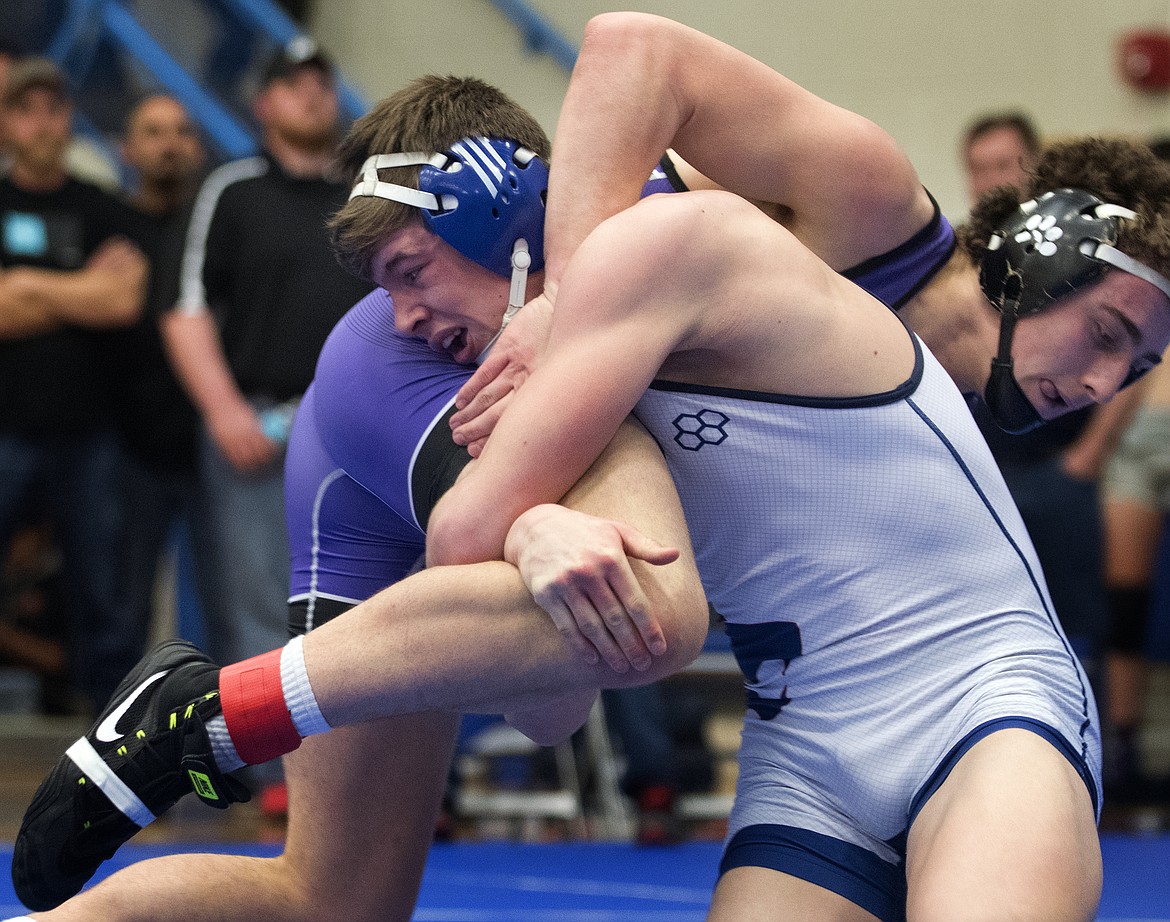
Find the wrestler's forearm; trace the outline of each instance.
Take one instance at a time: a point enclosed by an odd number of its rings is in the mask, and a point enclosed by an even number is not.
[[[576,66],[559,117],[550,176],[549,199],[545,230],[546,276],[551,285],[558,285],[567,262],[584,239],[601,221],[638,201],[643,184],[671,142],[684,115],[675,105],[669,82],[670,70],[646,43],[640,18],[627,13],[594,18],[586,27]]]

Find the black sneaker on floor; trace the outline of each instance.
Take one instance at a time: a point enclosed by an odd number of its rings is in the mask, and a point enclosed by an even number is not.
[[[33,911],[51,910],[81,890],[103,861],[146,825],[170,808],[180,797],[193,791],[205,802],[221,808],[250,798],[244,785],[216,769],[204,722],[220,712],[217,694],[218,667],[196,647],[183,641],[170,641],[157,646],[128,674],[90,731],[70,747],[35,794],[15,842],[11,873],[18,897]]]

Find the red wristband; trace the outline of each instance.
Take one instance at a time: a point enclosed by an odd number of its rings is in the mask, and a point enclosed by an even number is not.
[[[296,749],[301,741],[285,702],[280,673],[280,649],[226,667],[221,670],[219,685],[222,709],[228,732],[239,756],[248,764],[261,764]]]

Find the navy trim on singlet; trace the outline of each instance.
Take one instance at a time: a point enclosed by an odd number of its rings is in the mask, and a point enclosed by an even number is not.
[[[1043,589],[1025,555],[1003,522],[996,509],[990,501],[964,459],[947,437],[923,409],[916,404],[912,398],[908,398],[907,403],[935,434],[957,463],[1005,538],[1016,553],[1036,592],[1037,597],[1054,631],[1059,638],[1077,674],[1082,693],[1082,712],[1083,720],[1078,732],[1082,741],[1081,758],[1087,762],[1088,745],[1084,735],[1092,724],[1089,702],[1089,694],[1077,665],[1079,661],[1059,625],[1056,616],[1048,604]],[[1093,797],[1095,806],[1097,798],[1094,791]]]
[[[854,397],[816,397],[781,394],[742,389],[710,386],[656,379],[650,383],[649,389],[658,391],[719,396],[752,401],[814,408],[831,409],[866,408],[891,404],[908,399],[917,389],[923,373],[924,363],[920,340],[906,328],[913,346],[915,358],[914,367],[908,379],[893,389],[879,393]]]
[[[886,253],[870,258],[859,264],[841,271],[841,275],[883,300],[872,288],[881,286],[868,285],[865,276],[880,270],[887,269],[892,264],[913,257],[912,262],[920,261],[924,252],[929,255],[938,248],[939,241],[934,239],[938,236],[941,224],[945,219],[937,202],[929,191],[924,188],[933,206],[933,213],[930,221],[909,239]],[[912,286],[886,304],[896,312],[916,295],[949,261],[957,245],[954,233],[950,230],[944,248],[934,254],[934,261],[922,268],[913,267],[920,273]],[[882,284],[886,279],[879,279]]]
[[[720,876],[735,867],[758,867],[770,869],[802,879],[840,895],[884,922],[904,922],[907,890],[903,868],[886,862],[867,849],[809,830],[779,824],[757,824],[740,829],[728,843],[719,867]]]
[[[728,843],[720,863],[720,876],[735,867],[761,867],[787,874],[807,881],[839,895],[885,922],[904,922],[907,887],[905,876],[905,833],[890,842],[902,858],[899,865],[888,863],[867,849],[814,831],[779,824],[755,824],[739,830]],[[1043,722],[1020,717],[991,720],[976,728],[955,745],[911,802],[907,825],[908,829],[930,798],[943,784],[963,756],[979,741],[1003,729],[1018,728],[1034,732],[1050,743],[1070,762],[1087,787],[1095,810],[1097,806],[1096,787],[1084,759],[1077,754],[1061,734]]]
[[[975,728],[951,749],[931,776],[912,799],[908,816],[907,829],[911,825],[931,797],[945,782],[962,757],[977,743],[996,732],[1010,728],[1025,729],[1038,735],[1048,742],[1069,761],[1087,787],[1095,813],[1098,807],[1097,791],[1083,754],[1078,754],[1070,745],[1067,739],[1055,729],[1042,721],[1023,717],[1002,717],[987,722]]]

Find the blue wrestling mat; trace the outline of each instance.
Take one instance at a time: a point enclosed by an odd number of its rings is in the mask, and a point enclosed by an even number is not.
[[[702,922],[714,882],[720,847],[707,843],[661,848],[592,843],[533,845],[492,843],[437,845],[431,853],[414,921],[419,922]],[[1170,922],[1170,836],[1141,838],[1104,836],[1105,886],[1098,922]],[[129,846],[104,866],[99,876],[138,860],[179,851],[211,851],[267,856],[277,854],[277,846],[217,846]],[[0,919],[22,914],[10,882],[11,845],[0,846]]]

